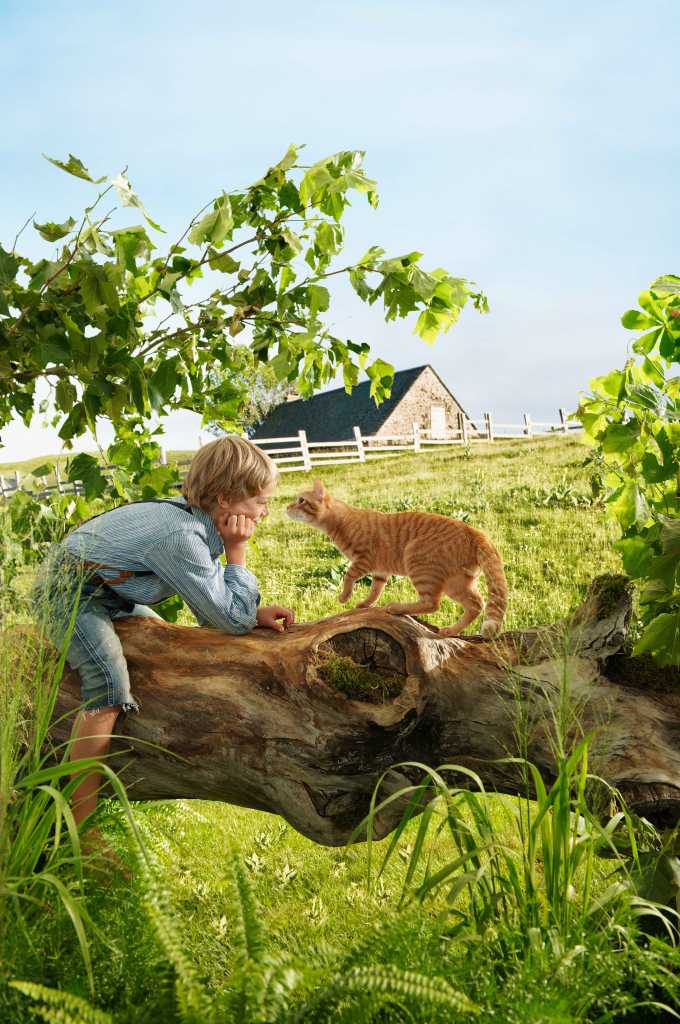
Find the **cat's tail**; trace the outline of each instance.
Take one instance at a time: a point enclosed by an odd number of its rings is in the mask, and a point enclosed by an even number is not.
[[[480,546],[478,554],[480,564],[486,580],[488,596],[485,608],[484,618],[480,633],[484,638],[491,639],[499,633],[508,603],[508,588],[502,562],[499,554],[493,545],[486,538]]]

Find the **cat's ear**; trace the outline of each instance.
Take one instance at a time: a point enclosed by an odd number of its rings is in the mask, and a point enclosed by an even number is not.
[[[319,480],[314,481],[314,495],[317,500],[322,500],[326,494],[326,492],[323,483]]]

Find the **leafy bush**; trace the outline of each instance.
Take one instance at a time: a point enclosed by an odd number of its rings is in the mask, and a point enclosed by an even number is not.
[[[595,446],[602,465],[602,487],[607,505],[620,524],[623,536],[617,545],[626,573],[640,583],[640,606],[644,629],[633,653],[650,652],[662,664],[680,666],[680,377],[668,375],[680,362],[680,278],[668,275],[658,279],[639,296],[640,309],[627,311],[622,318],[624,328],[643,333],[632,343],[634,355],[619,369],[590,381],[593,394],[583,399],[576,415]]]

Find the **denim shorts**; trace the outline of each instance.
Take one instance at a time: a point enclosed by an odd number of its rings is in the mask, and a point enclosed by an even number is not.
[[[73,628],[66,655],[67,664],[80,676],[82,701],[87,711],[118,707],[125,711],[139,711],[140,705],[131,692],[128,669],[122,646],[113,626],[114,620],[129,616],[160,617],[150,607],[140,604],[133,605],[117,595],[113,589],[102,587],[91,581],[76,561],[69,557],[62,547],[52,550],[39,571],[39,578],[33,589],[32,600],[35,613],[51,642],[60,649],[65,640],[74,605],[79,600]],[[79,583],[81,587],[78,600]]]

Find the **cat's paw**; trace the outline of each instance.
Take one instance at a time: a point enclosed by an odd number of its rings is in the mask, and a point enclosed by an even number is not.
[[[338,595],[338,601],[342,604],[346,604],[351,596],[351,591],[346,593],[343,589]]]
[[[390,602],[382,607],[382,610],[390,614],[400,614],[401,609],[398,603]]]
[[[358,609],[364,609],[372,607],[375,602],[366,600],[365,600],[358,603],[355,607]]]

